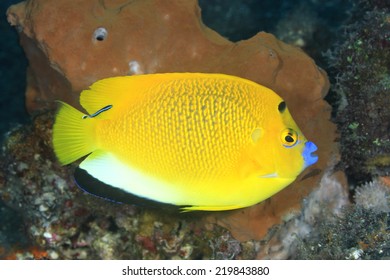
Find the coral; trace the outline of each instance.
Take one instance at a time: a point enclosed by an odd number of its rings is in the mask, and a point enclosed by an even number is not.
[[[17,250],[9,254],[3,258],[1,259],[12,260],[39,260],[46,259],[50,258],[48,252],[37,247],[30,247],[32,248],[27,248],[23,250]]]
[[[210,240],[210,247],[212,248],[213,252],[213,259],[222,260],[229,260],[234,259],[240,254],[242,250],[241,247],[240,242],[232,238],[230,234],[228,233],[227,233],[213,240]]]
[[[294,118],[306,136],[318,146],[319,162],[304,172],[292,185],[265,202],[245,210],[211,214],[207,218],[208,223],[216,223],[229,229],[233,237],[239,240],[261,239],[272,225],[279,223],[283,214],[300,209],[300,201],[317,185],[325,169],[334,164],[333,159],[338,157],[337,135],[335,125],[329,121],[331,108],[323,99],[328,89],[327,75],[300,49],[281,42],[270,34],[262,32],[249,39],[235,43],[228,41],[202,23],[196,0],[159,1],[155,0],[108,0],[102,1],[88,0],[80,2],[68,1],[28,0],[8,8],[8,20],[19,32],[21,44],[29,61],[26,107],[33,114],[54,107],[54,100],[61,99],[78,107],[79,92],[98,79],[111,76],[161,72],[218,72],[236,75],[250,79],[273,89],[285,99]],[[83,211],[80,203],[81,195],[73,196],[75,189],[71,176],[72,169],[57,167],[48,145],[44,155],[40,155],[30,168],[52,177],[52,181],[43,192],[54,192],[49,189],[60,181],[64,186],[63,195],[58,199],[50,194],[36,201],[36,209],[25,205],[32,213],[50,216],[54,210],[73,203],[76,212],[83,213],[82,221],[91,214],[87,211],[97,212],[91,207]],[[33,189],[45,179],[39,178],[34,182],[30,172],[25,172],[19,185],[31,184]],[[15,141],[25,153],[24,157],[30,158],[38,152],[23,148],[24,143],[20,138]],[[45,144],[50,142],[49,128],[52,123],[46,122],[47,133],[43,133]],[[95,207],[99,209],[108,203],[101,200]],[[6,173],[7,184],[16,179]],[[6,148],[9,159],[13,152]],[[149,239],[143,239],[145,244],[150,244]],[[33,140],[39,142],[39,134]],[[27,164],[24,160],[15,164]],[[8,168],[5,172],[16,172]],[[23,138],[29,138],[27,131]],[[65,211],[68,216],[73,211]]]
[[[373,181],[365,184],[357,188],[356,190],[354,199],[357,206],[361,207],[367,210],[372,210],[375,212],[390,212],[390,187],[385,185],[381,180],[377,179]]]
[[[9,207],[0,206],[0,259],[2,259],[15,256],[15,252],[25,247],[29,247],[29,240],[25,237],[24,233],[24,229],[22,215],[17,211]]]
[[[337,216],[325,216],[314,224],[311,233],[298,239],[299,243],[293,258],[304,259],[388,259],[390,255],[390,186],[385,185],[381,179],[375,179],[374,181],[357,187],[355,195],[355,204],[345,204]]]
[[[384,1],[359,1],[356,9],[352,12],[352,16],[339,45],[329,55],[331,65],[337,73],[335,90],[339,98],[339,106],[337,117],[341,132],[341,146],[342,160],[349,176],[358,184],[368,181],[375,176],[384,176],[390,173],[390,142],[389,138],[390,124],[390,100],[389,96],[390,80],[389,74],[390,56],[390,19],[389,6],[384,5]]]
[[[302,208],[300,212],[293,212],[284,217],[284,222],[270,230],[267,236],[263,242],[266,241],[257,251],[257,258],[264,259],[287,259],[296,258],[297,250],[301,240],[305,239],[313,234],[316,234],[316,225],[324,220],[330,220],[334,219],[342,214],[342,209],[349,205],[348,194],[344,187],[346,178],[342,172],[327,171],[323,177],[318,187],[306,198],[302,201]]]
[[[354,205],[346,209],[343,217],[339,218],[335,221],[326,220],[321,222],[317,225],[315,231],[319,234],[302,241],[299,245],[295,258],[300,259],[388,259],[390,256],[390,250],[389,213],[380,213]]]

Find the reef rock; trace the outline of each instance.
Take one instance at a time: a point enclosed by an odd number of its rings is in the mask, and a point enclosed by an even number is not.
[[[173,1],[151,0],[89,0],[79,1],[57,0],[27,0],[9,8],[7,14],[9,23],[19,31],[21,44],[30,63],[28,74],[28,86],[26,92],[26,105],[31,114],[43,109],[55,107],[53,100],[63,100],[79,108],[79,93],[97,80],[112,76],[162,72],[210,72],[231,74],[252,80],[272,89],[284,98],[293,116],[307,137],[319,147],[319,162],[299,177],[294,184],[261,204],[247,209],[223,213],[210,214],[208,221],[216,222],[230,229],[234,237],[243,240],[262,238],[271,226],[280,222],[282,216],[300,208],[301,201],[318,183],[324,171],[338,160],[338,148],[334,141],[336,137],[335,126],[329,121],[331,108],[323,99],[329,88],[328,76],[302,50],[279,41],[273,35],[262,32],[249,39],[235,43],[227,40],[203,24],[201,20],[199,7],[196,0],[177,0]]]

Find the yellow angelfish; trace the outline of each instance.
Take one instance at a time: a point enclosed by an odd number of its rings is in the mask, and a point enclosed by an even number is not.
[[[307,141],[290,114],[284,101],[270,89],[243,78],[221,74],[183,73],[166,73],[108,78],[98,81],[81,93],[80,103],[88,113],[83,113],[65,103],[60,103],[53,130],[53,142],[55,154],[61,164],[68,164],[84,156],[88,155],[81,163],[75,174],[77,183],[86,191],[115,201],[133,203],[132,197],[178,206],[183,210],[202,210],[215,211],[235,209],[250,206],[266,199],[287,186],[308,166],[317,161],[317,156],[311,153],[317,149],[314,143]]]

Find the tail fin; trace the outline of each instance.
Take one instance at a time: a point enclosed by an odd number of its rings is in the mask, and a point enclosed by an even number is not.
[[[63,102],[59,102],[60,106],[56,116],[55,122],[53,128],[53,143],[54,151],[59,161],[63,165],[68,164],[92,152],[96,149],[95,145],[96,141],[95,136],[95,128],[96,120],[92,118],[83,118],[84,114],[71,106]]]

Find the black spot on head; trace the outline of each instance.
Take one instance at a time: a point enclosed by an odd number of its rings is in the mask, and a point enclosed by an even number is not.
[[[286,107],[286,104],[283,100],[280,104],[279,102],[278,109],[278,110],[281,114],[282,113],[285,111]]]

